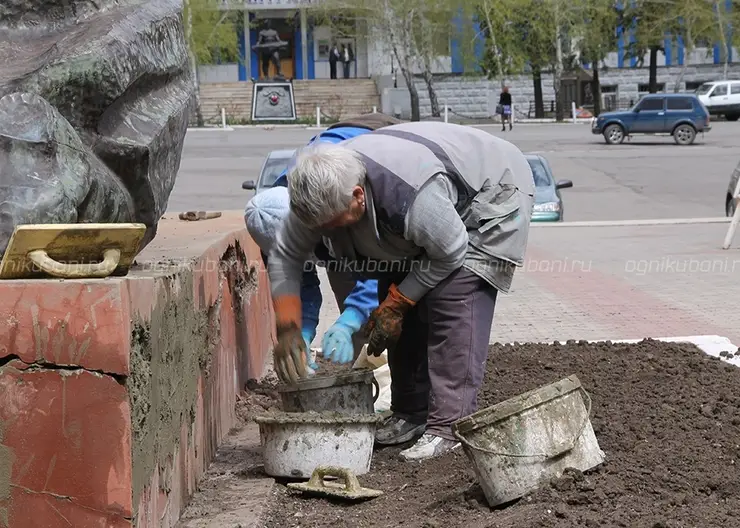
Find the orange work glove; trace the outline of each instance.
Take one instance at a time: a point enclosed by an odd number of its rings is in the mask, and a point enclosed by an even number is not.
[[[301,301],[299,296],[287,295],[275,298],[273,302],[276,320],[276,330],[277,342],[273,351],[275,371],[281,381],[287,384],[294,384],[307,376],[306,360],[307,354],[306,344],[300,328],[301,316]]]
[[[369,337],[367,354],[377,357],[385,350],[394,346],[400,337],[402,329],[403,320],[406,313],[417,304],[399,292],[396,285],[392,284],[385,299],[371,314],[364,328],[365,337]]]

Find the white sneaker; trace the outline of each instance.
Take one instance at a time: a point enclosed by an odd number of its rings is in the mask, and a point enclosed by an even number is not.
[[[440,456],[460,447],[460,443],[455,441],[446,439],[426,432],[411,448],[401,451],[400,456],[407,461],[422,460]]]

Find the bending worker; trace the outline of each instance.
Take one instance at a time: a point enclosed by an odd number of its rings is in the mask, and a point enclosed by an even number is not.
[[[342,314],[323,337],[322,346],[324,357],[338,363],[347,363],[356,359],[366,341],[358,332],[378,303],[376,280],[360,279],[349,273],[333,270],[330,265],[327,274],[338,305]],[[276,233],[289,211],[289,199],[287,189],[287,169],[278,178],[273,187],[255,196],[248,202],[245,212],[245,219],[248,231],[262,251],[264,260],[274,244]],[[302,312],[301,333],[306,345],[306,372],[311,375],[317,367],[310,359],[309,348],[316,335],[322,298],[319,279],[313,262],[318,258],[324,261],[331,261],[331,254],[320,241],[311,258],[304,264],[300,296]],[[400,123],[396,118],[378,113],[372,113],[359,116],[336,124],[311,139],[308,146],[317,142],[338,143],[382,127]],[[278,375],[282,370],[277,366]],[[288,165],[295,162],[295,157]]]
[[[268,263],[277,327],[276,362],[296,362],[291,370],[301,373],[300,306],[299,298],[302,264],[322,235],[328,239],[336,257],[349,269],[378,279],[378,297],[383,300],[367,321],[368,353],[376,355],[387,349],[391,373],[392,415],[377,428],[376,443],[395,446],[421,436],[413,446],[401,452],[403,459],[416,460],[437,456],[459,446],[451,431],[451,424],[475,411],[477,394],[483,378],[497,293],[509,291],[516,266],[522,266],[527,242],[534,195],[533,175],[525,157],[515,145],[477,129],[453,124],[412,122],[383,128],[336,145],[315,145],[300,152],[288,175],[290,212],[283,224]]]

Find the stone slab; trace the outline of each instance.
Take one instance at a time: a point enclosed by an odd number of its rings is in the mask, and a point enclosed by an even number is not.
[[[131,422],[126,388],[112,377],[79,369],[66,370],[31,369],[17,359],[0,367],[0,441],[0,519],[13,528],[36,528],[40,526],[128,526],[132,513],[131,476]]]
[[[295,101],[292,82],[259,82],[254,84],[252,107],[252,121],[273,120],[296,120],[296,112]]]
[[[255,423],[251,422],[235,430],[226,438],[215,459],[201,483],[200,488],[183,514],[176,528],[232,528],[238,526],[242,528],[261,528],[264,524],[264,516],[268,510],[274,479],[262,475],[259,469],[262,465],[259,430]]]

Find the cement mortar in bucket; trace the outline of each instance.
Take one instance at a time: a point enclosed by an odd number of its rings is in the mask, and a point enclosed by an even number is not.
[[[379,391],[377,382],[371,370],[365,369],[357,369],[346,373],[333,376],[315,376],[291,385],[283,385],[276,388],[280,394],[284,411],[289,412],[332,411],[351,414],[372,414],[374,410],[374,403],[378,396]]]
[[[377,424],[383,417],[377,413],[356,415],[334,412],[310,412],[298,413],[277,412],[255,417],[255,422],[259,425],[265,472],[272,477],[299,478],[308,479],[318,466],[335,466],[347,469],[356,475],[366,474],[370,469]]]
[[[520,498],[554,477],[560,477],[566,468],[574,468],[584,472],[604,462],[604,453],[599,447],[590,420],[591,401],[577,377],[573,375],[560,381],[515,397],[477,412],[453,424],[453,433],[460,442],[473,467],[488,503],[492,507]]]

